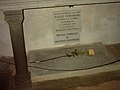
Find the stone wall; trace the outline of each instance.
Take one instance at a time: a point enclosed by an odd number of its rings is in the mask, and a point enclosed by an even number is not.
[[[38,9],[26,10],[24,11],[25,17],[24,24],[24,28],[26,47],[27,51],[35,49],[46,48],[57,47],[65,44],[57,44],[59,45],[54,44],[54,40],[53,25],[53,17],[52,13],[55,11],[66,10],[72,10],[76,9],[81,11],[81,21],[80,40],[80,44],[96,42],[102,42],[106,44],[109,44],[116,43],[120,42],[120,4],[118,3],[109,4],[101,4],[89,5],[75,6],[71,8],[69,7],[62,7]],[[12,48],[10,39],[9,30],[8,24],[4,21],[4,16],[1,10],[0,12],[0,56],[11,56],[12,54]]]

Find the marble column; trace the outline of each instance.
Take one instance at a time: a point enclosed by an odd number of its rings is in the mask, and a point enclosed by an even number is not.
[[[15,82],[15,89],[18,90],[31,90],[32,85],[31,82],[30,73],[28,72],[27,61],[25,46],[24,38],[23,27],[23,23],[24,17],[23,10],[14,10],[10,11],[5,11],[3,12],[5,16],[5,19],[9,25],[10,32],[12,44],[14,57],[15,65],[16,69]]]

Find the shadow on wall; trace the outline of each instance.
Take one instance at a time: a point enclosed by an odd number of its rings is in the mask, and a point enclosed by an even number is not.
[[[10,81],[11,83],[11,78],[9,74],[7,73],[1,73],[0,71],[0,90],[12,90],[9,88],[11,88],[10,84],[11,85]]]
[[[12,65],[1,62],[0,63],[0,90],[14,90],[14,78],[13,78],[15,74],[15,67]],[[0,57],[0,61],[4,61],[10,63],[14,63],[13,60],[13,58],[9,57]]]

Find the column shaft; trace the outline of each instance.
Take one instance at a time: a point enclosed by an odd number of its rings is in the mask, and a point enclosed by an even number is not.
[[[21,10],[16,10],[14,11],[4,11],[5,19],[8,22],[10,31],[11,38],[13,50],[15,65],[16,69],[15,84],[16,90],[31,90],[31,84],[30,73],[28,72],[27,61],[25,46],[24,38],[23,27],[23,11]]]

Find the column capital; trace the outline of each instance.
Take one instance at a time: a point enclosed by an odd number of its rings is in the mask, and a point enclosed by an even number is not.
[[[5,19],[8,23],[13,22],[22,22],[24,18],[23,10],[12,10],[8,11],[3,11],[4,15],[5,15]]]

